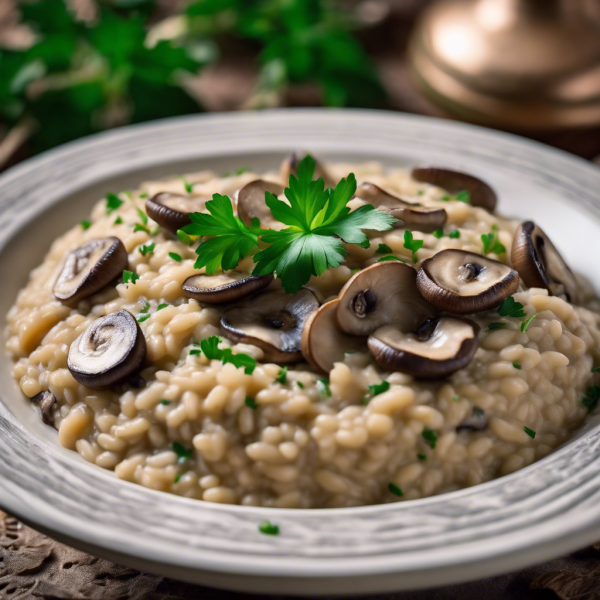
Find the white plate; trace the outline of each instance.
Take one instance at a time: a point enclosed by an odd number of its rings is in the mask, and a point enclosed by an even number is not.
[[[575,440],[534,465],[493,482],[429,499],[361,508],[318,510],[288,510],[215,505],[164,494],[122,481],[58,446],[55,432],[43,426],[10,377],[10,360],[5,356],[0,362],[0,507],[39,529],[72,545],[128,565],[195,582],[237,590],[295,594],[369,592],[431,586],[485,577],[552,558],[595,541],[600,535],[600,431],[594,422]],[[72,143],[20,164],[0,177],[0,314],[5,314],[32,267],[39,263],[52,240],[88,214],[93,202],[110,190],[130,189],[143,179],[209,167],[224,172],[244,165],[260,170],[276,164],[287,150],[305,149],[326,160],[379,160],[389,166],[428,162],[466,170],[489,182],[498,191],[500,212],[534,219],[548,232],[571,263],[600,283],[597,266],[600,249],[600,169],[566,154],[520,138],[457,123],[383,112],[304,109],[185,117],[117,130]],[[280,536],[260,535],[256,525],[266,518],[280,526]]]

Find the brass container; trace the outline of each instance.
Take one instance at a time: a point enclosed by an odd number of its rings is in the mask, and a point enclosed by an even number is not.
[[[600,0],[445,0],[433,5],[424,12],[412,34],[409,49],[409,61],[418,83],[427,96],[449,113],[471,121],[508,129],[540,131],[600,125]]]

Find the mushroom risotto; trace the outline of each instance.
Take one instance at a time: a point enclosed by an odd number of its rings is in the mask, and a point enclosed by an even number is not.
[[[211,502],[280,507],[345,507],[421,498],[477,484],[524,468],[569,439],[599,401],[599,304],[588,282],[571,271],[540,226],[498,215],[494,190],[474,176],[436,167],[385,170],[378,164],[322,164],[292,154],[278,169],[259,176],[245,169],[222,176],[209,171],[144,183],[138,190],[109,193],[94,206],[91,216],[57,239],[8,314],[7,346],[14,359],[14,377],[48,424],[57,428],[59,443],[123,479],[151,488]]]

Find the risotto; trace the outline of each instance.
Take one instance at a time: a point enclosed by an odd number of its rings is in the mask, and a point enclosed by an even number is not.
[[[314,183],[301,183],[308,164],[291,157],[278,169],[258,176],[245,168],[226,176],[206,171],[142,184],[139,190],[108,194],[95,205],[90,216],[55,241],[41,265],[34,269],[8,315],[6,342],[22,392],[37,405],[44,421],[58,430],[58,443],[124,479],[150,488],[210,502],[294,508],[346,507],[416,499],[479,484],[530,465],[570,438],[600,397],[595,365],[600,364],[599,304],[589,283],[569,269],[543,231],[532,222],[522,223],[495,213],[495,192],[473,176],[433,167],[385,170],[378,164],[316,164]],[[310,251],[305,245],[295,254],[285,245],[287,268],[272,260],[290,225],[286,210],[296,210],[293,193],[310,199],[329,199],[309,225],[324,232],[328,218],[350,224],[322,234],[326,267],[313,248],[312,272],[296,259]],[[218,228],[212,199],[232,211],[221,218],[242,233]],[[347,192],[349,214],[331,208]],[[323,182],[337,191],[327,197]]]

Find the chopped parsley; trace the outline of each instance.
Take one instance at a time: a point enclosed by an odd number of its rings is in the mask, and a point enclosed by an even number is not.
[[[524,430],[527,435],[531,438],[534,439],[536,435],[536,432],[526,426],[524,426]]]
[[[150,234],[150,229],[145,225],[140,223],[136,223],[134,226],[134,233],[139,231],[143,231],[148,234]]]
[[[288,384],[287,383],[287,376],[288,368],[289,367],[285,366],[283,368],[279,370],[278,374],[274,381],[276,381],[284,385]]]
[[[191,349],[189,352],[190,355],[200,356],[202,353],[202,351],[198,348],[193,348],[195,349]]]
[[[492,232],[486,234],[482,234],[481,238],[483,246],[483,254],[486,255],[490,253],[494,253],[498,255],[505,253],[506,249],[504,245],[499,242],[497,230],[497,226],[493,225],[492,228]]]
[[[257,365],[257,361],[249,355],[241,353],[234,354],[230,348],[225,348],[221,349],[217,347],[221,341],[218,336],[212,336],[201,341],[200,346],[201,352],[210,360],[220,360],[222,364],[231,363],[237,368],[243,367],[247,375],[252,374]]]
[[[460,231],[457,229],[448,234],[449,237],[453,239],[457,239],[460,238]]]
[[[589,386],[586,391],[586,395],[582,398],[581,402],[588,410],[588,412],[592,412],[596,407],[600,399],[600,387],[596,386]]]
[[[460,400],[460,398],[459,394],[455,394],[453,397],[453,401],[455,402],[459,402]]]
[[[115,225],[124,223],[123,222],[122,218],[123,217],[119,216],[115,219],[114,223]]]
[[[183,259],[182,258],[179,254],[171,252],[168,253],[169,257],[177,262],[182,262]]]
[[[425,241],[421,240],[414,240],[412,232],[407,229],[404,234],[404,248],[408,249],[412,254],[412,262],[415,263],[417,262],[416,254],[419,249],[423,247]]]
[[[408,261],[400,258],[393,255],[388,255],[390,256],[385,256],[377,260],[379,261],[376,262],[394,261],[398,261],[406,263],[408,263]]]
[[[169,306],[167,303],[162,303],[157,306],[157,311],[159,311]]]
[[[402,489],[393,483],[389,483],[388,485],[388,489],[390,493],[394,494],[396,496],[401,497],[404,495]]]
[[[347,254],[344,243],[355,244],[367,249],[369,241],[363,230],[386,231],[397,221],[390,215],[376,209],[371,205],[365,205],[351,212],[347,204],[356,192],[356,180],[353,173],[340,181],[334,189],[324,189],[323,179],[313,180],[315,160],[307,155],[298,165],[298,176],[291,175],[285,192],[288,202],[282,201],[269,192],[265,192],[265,201],[273,216],[287,227],[279,231],[261,229],[257,218],[249,228],[234,213],[230,197],[217,194],[204,205],[209,214],[190,213],[192,223],[183,228],[188,235],[207,236],[211,238],[198,246],[195,268],[206,267],[207,274],[213,274],[220,268],[227,270],[236,267],[239,261],[258,245],[259,237],[266,246],[254,255],[254,275],[265,275],[275,272],[287,293],[295,293],[314,275],[318,275],[343,263]]]
[[[512,366],[516,369],[520,370],[522,369],[522,365],[518,362],[514,361],[512,362]]]
[[[188,182],[186,178],[183,176],[180,177],[184,184],[185,189],[188,194],[191,193],[192,193],[193,187],[197,184]]]
[[[521,324],[520,327],[521,332],[525,333],[529,325],[532,321],[537,315],[538,314],[534,314]]]
[[[438,239],[442,238],[444,234],[444,233],[443,229],[439,229],[432,232],[432,235]]]
[[[278,525],[272,524],[268,519],[259,524],[258,528],[260,532],[266,535],[278,535],[280,530]]]
[[[426,454],[421,454],[420,452],[417,456],[418,460],[423,461],[423,462],[427,460],[427,458],[428,458]]]
[[[453,195],[445,195],[439,198],[444,201],[449,201],[453,200],[462,202],[466,203],[470,203],[470,192],[465,189],[464,190],[460,190],[457,194]]]
[[[91,225],[92,224],[90,220],[88,219],[84,219],[80,221],[80,224],[81,226],[84,231],[88,229]]]
[[[436,433],[430,429],[426,428],[423,429],[422,436],[426,442],[427,441],[432,450],[433,449],[435,448],[437,443],[438,437]]]
[[[497,310],[498,314],[501,316],[519,318],[525,317],[526,314],[521,303],[515,301],[514,296],[509,296],[503,300],[500,306]]]
[[[148,198],[148,194],[147,193],[143,193],[138,196],[142,199]]]
[[[297,385],[300,389],[304,389],[305,387],[303,383],[299,381],[296,382]]]
[[[136,207],[136,209],[140,218],[140,219],[144,225],[147,225],[148,223],[148,217],[146,213],[141,209],[138,207]]]
[[[178,442],[172,442],[172,449],[176,454],[178,458],[178,462],[181,463],[185,462],[189,460],[193,457],[193,450],[185,446]]]
[[[234,175],[238,176],[248,171],[250,171],[250,167],[242,167],[233,172],[227,172],[222,176],[225,177],[230,177]]]
[[[366,405],[373,397],[389,390],[390,386],[389,382],[384,380],[381,383],[368,386],[368,393],[362,398],[362,403]]]
[[[160,402],[160,404],[164,405],[168,405],[171,404],[171,401],[166,399],[161,399]]]
[[[180,481],[181,475],[179,474],[177,474],[174,479],[174,484],[176,484]]]
[[[329,385],[329,383],[327,379],[321,379],[317,380],[316,385],[318,391],[322,398],[323,397],[331,397],[332,395]]]
[[[245,401],[245,405],[251,409],[255,411],[258,407],[255,401],[252,397],[248,396],[246,396]]]
[[[152,314],[140,314],[139,316],[138,314],[137,321],[139,323],[141,323],[149,319],[151,315]]]
[[[186,244],[190,245],[193,243],[193,239],[186,233],[181,229],[178,229],[176,233],[177,236],[179,240]]]
[[[126,284],[129,283],[135,284],[138,279],[139,279],[139,275],[138,274],[131,271],[125,270],[124,269],[122,276],[122,283]]]
[[[138,250],[144,256],[145,256],[150,253],[153,253],[155,248],[155,243],[150,243],[152,244],[144,245],[140,246]]]
[[[380,243],[376,251],[374,252],[377,254],[389,254],[393,252],[393,251],[388,245]]]
[[[424,195],[425,191],[426,190],[420,189],[418,190],[417,191],[417,195]]]
[[[498,322],[493,322],[488,325],[488,329],[491,331],[494,331],[502,328],[506,326],[506,323]]]
[[[123,204],[123,200],[122,200],[115,194],[111,192],[106,194],[107,203],[106,201],[106,214],[110,214],[117,209]]]

